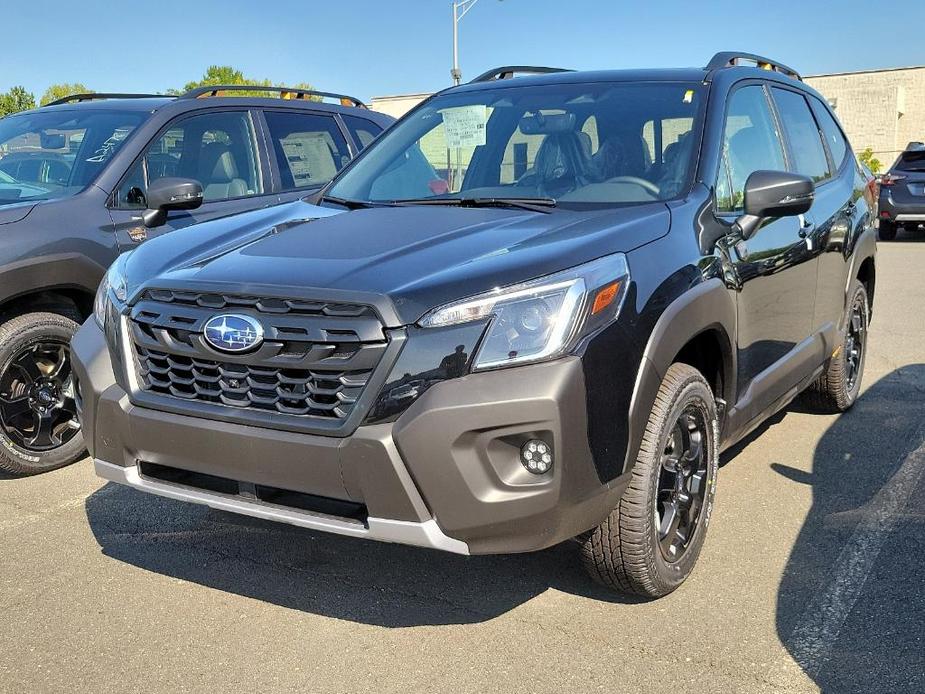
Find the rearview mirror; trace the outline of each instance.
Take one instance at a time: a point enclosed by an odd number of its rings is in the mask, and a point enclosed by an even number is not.
[[[63,149],[66,144],[65,136],[62,134],[52,134],[41,132],[40,135],[40,145],[42,149],[47,150]]]
[[[522,134],[527,135],[545,135],[573,131],[576,124],[576,117],[574,113],[554,114],[544,114],[539,112],[534,115],[524,116],[519,122],[519,128]]]
[[[173,177],[164,177],[156,180],[149,185],[146,196],[148,210],[143,213],[143,220],[146,227],[150,228],[160,226],[166,222],[168,212],[172,210],[191,210],[200,207],[203,201],[203,191],[202,186],[197,180]]]
[[[810,177],[787,172],[759,170],[752,173],[746,181],[744,193],[744,213],[736,222],[744,239],[751,238],[759,228],[762,221],[768,218],[802,215],[809,210],[814,200],[814,183]]]

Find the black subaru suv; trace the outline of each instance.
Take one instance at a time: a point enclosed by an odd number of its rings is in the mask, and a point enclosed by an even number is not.
[[[880,179],[879,194],[879,237],[884,240],[894,240],[899,229],[916,230],[925,222],[925,143],[911,141],[887,173]]]
[[[73,95],[45,107],[0,119],[0,470],[15,474],[42,472],[74,461],[84,450],[74,402],[67,344],[80,323],[91,313],[93,297],[106,269],[120,253],[135,248],[141,241],[191,224],[295,199],[326,184],[346,163],[394,119],[370,111],[352,97],[296,89],[212,86],[194,90],[180,97],[110,94]],[[196,180],[203,202],[195,211],[176,209],[167,214],[145,209],[188,189],[178,177]],[[212,99],[244,89],[245,95]]]
[[[464,554],[525,552],[577,537],[589,573],[608,586],[654,597],[671,592],[689,575],[703,545],[714,502],[719,454],[806,389],[810,403],[828,411],[846,411],[859,395],[875,279],[875,237],[867,182],[830,108],[793,70],[758,56],[723,52],[701,69],[588,72],[503,68],[431,97],[394,125],[314,199],[205,224],[146,244],[113,264],[97,298],[95,313],[73,340],[84,431],[99,476],[149,493],[348,536],[406,543]]]

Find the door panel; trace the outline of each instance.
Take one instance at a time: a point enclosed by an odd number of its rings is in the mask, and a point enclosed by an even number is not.
[[[789,358],[812,334],[816,286],[816,257],[812,216],[768,219],[748,241],[733,235],[728,240],[729,260],[737,291],[738,397],[747,393],[758,412],[775,401],[805,376],[806,359]],[[744,211],[744,189],[748,177],[756,170],[787,170],[788,162],[783,137],[766,89],[757,83],[738,88],[730,97],[726,117],[722,162],[715,189],[717,214],[731,221]],[[772,366],[779,370],[773,378],[759,377]]]
[[[145,229],[141,217],[143,210],[110,209],[110,211],[120,252],[124,252],[133,248],[143,241],[195,224],[251,210],[272,206],[279,203],[278,196],[270,194],[259,196],[221,201],[206,202],[199,209],[187,211],[174,211],[169,213],[166,224],[158,227]]]

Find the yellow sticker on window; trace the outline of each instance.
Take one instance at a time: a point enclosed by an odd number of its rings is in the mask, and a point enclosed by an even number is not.
[[[684,95],[683,99],[683,103],[688,104],[692,103],[693,99],[695,93],[694,90],[687,90]]]

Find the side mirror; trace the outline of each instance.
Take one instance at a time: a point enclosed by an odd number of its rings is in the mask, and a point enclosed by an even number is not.
[[[744,193],[744,214],[735,222],[744,238],[749,239],[757,232],[762,221],[768,218],[802,215],[809,210],[814,200],[814,184],[811,178],[802,175],[779,171],[760,170],[752,173],[746,181]]]
[[[203,191],[202,186],[198,181],[191,179],[171,177],[156,179],[149,187],[146,196],[148,209],[142,215],[145,226],[149,228],[160,226],[166,222],[168,212],[172,210],[191,210],[200,207],[203,201]]]

